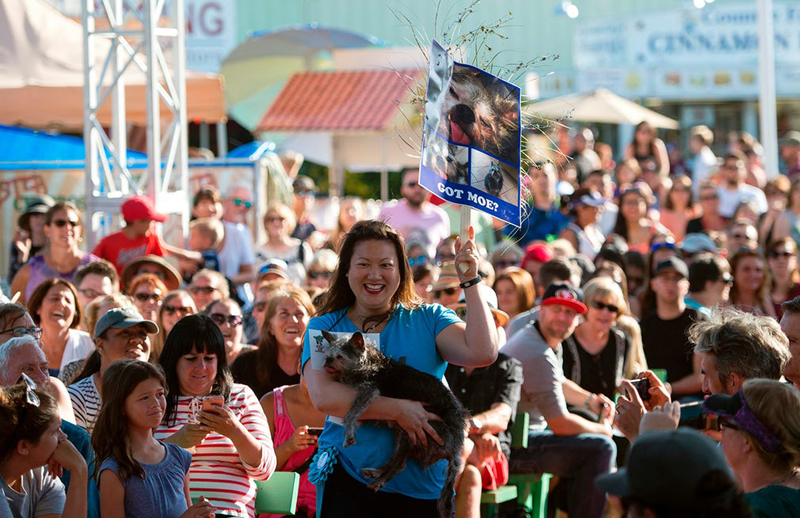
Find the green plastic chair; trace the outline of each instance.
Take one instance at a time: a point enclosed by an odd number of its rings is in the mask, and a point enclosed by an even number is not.
[[[547,501],[552,475],[548,473],[535,473],[515,474],[511,473],[509,479],[509,484],[515,485],[518,491],[517,502],[525,508],[531,518],[545,518],[547,513]],[[517,413],[511,432],[512,448],[528,448],[528,433],[530,417],[527,413]]]
[[[255,508],[257,514],[267,514],[294,515],[296,511],[300,476],[295,472],[287,472],[275,471],[267,481],[255,481],[257,489]]]

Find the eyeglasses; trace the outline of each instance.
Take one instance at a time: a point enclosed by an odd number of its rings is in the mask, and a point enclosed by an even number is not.
[[[454,288],[446,288],[434,291],[433,295],[435,299],[436,298],[440,298],[442,294],[443,293],[449,296],[455,295],[459,290],[461,288],[452,287]]]
[[[595,301],[591,304],[594,309],[601,310],[606,309],[612,313],[619,313],[620,311],[619,307],[615,305],[611,304],[607,304],[599,301]]]
[[[325,279],[330,279],[332,276],[333,272],[327,271],[316,271],[310,270],[307,274],[310,279],[316,279],[320,278]]]
[[[256,302],[254,305],[254,311],[262,312],[266,310],[267,302],[263,301],[261,302]]]
[[[41,339],[43,331],[41,327],[33,327],[29,328],[27,327],[22,326],[18,327],[9,328],[0,332],[0,334],[11,333],[15,337],[21,337],[27,335],[29,335],[37,339]]]
[[[421,255],[414,258],[409,257],[408,261],[410,266],[413,267],[426,264],[429,262],[429,258],[425,255]]]
[[[38,388],[36,383],[28,376],[26,374],[22,373],[20,377],[20,382],[25,384],[26,388],[26,402],[30,405],[38,408],[40,405],[40,400],[38,396],[34,391]]]
[[[172,315],[176,313],[182,317],[193,313],[192,308],[187,306],[179,306],[163,305],[163,312],[167,315]]]
[[[69,224],[71,228],[79,227],[82,223],[78,220],[55,219],[57,220],[51,220],[51,224],[57,226],[55,227],[62,228],[64,227]]]
[[[317,193],[313,190],[297,190],[294,194],[300,197],[315,197]]]
[[[212,320],[219,326],[223,326],[226,322],[232,327],[236,327],[242,324],[243,320],[242,315],[226,315],[219,313],[213,313],[209,315]]]
[[[675,249],[677,245],[673,242],[663,242],[661,243],[656,243],[651,246],[651,252],[654,252],[660,249],[666,248],[667,249]]]
[[[78,289],[77,291],[89,299],[94,299],[104,295],[104,293],[97,291],[93,289]]]
[[[246,200],[239,198],[235,198],[233,201],[236,206],[240,206],[244,205],[245,209],[249,209],[253,206],[252,201]]]
[[[144,303],[150,301],[155,302],[159,302],[163,297],[159,294],[138,293],[134,295],[135,299],[139,301]]]
[[[774,251],[769,254],[770,259],[771,258],[787,258],[792,257],[796,254],[786,251],[781,252],[775,251]]]
[[[209,295],[217,291],[217,288],[209,286],[203,287],[196,286],[194,287],[190,287],[189,290],[192,294],[197,295],[201,293],[206,294],[204,295]]]
[[[268,223],[277,222],[281,222],[281,223],[285,221],[285,219],[284,217],[276,216],[270,216],[272,217],[267,217],[266,220]]]

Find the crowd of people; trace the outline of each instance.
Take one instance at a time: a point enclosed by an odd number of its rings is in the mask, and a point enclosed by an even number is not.
[[[91,252],[82,249],[83,216],[77,206],[42,195],[27,199],[10,249],[9,300],[0,304],[0,493],[0,516],[118,516],[202,517],[217,513],[254,518],[256,487],[278,469],[301,474],[297,514],[308,516],[434,516],[445,479],[446,460],[425,468],[413,459],[377,493],[370,488],[371,474],[391,456],[393,433],[407,433],[414,444],[440,440],[424,402],[378,396],[367,402],[354,445],[345,446],[342,419],[354,404],[355,390],[342,384],[318,360],[320,332],[348,335],[359,331],[385,355],[445,381],[470,413],[455,499],[456,517],[479,517],[481,492],[507,484],[511,473],[550,473],[558,479],[549,501],[575,518],[627,512],[632,516],[795,516],[800,504],[800,268],[797,251],[800,234],[800,132],[789,132],[781,143],[785,173],[768,176],[759,162],[760,145],[745,133],[731,138],[717,158],[710,128],[691,128],[688,160],[678,162],[648,124],[641,123],[618,166],[588,128],[577,130],[569,161],[532,165],[525,178],[531,193],[523,228],[508,227],[484,214],[474,214],[469,236],[458,236],[459,208],[432,197],[418,184],[418,170],[403,171],[399,199],[387,202],[370,218],[361,198],[341,198],[334,226],[312,219],[317,188],[311,177],[295,175],[293,203],[267,206],[263,222],[265,242],[253,242],[251,189],[235,184],[224,195],[209,185],[195,193],[186,249],[159,237],[154,225],[165,220],[145,196],[133,196],[121,205],[124,228],[103,238]],[[529,415],[527,448],[512,448],[510,431],[520,411]],[[707,437],[683,427],[694,423]]]

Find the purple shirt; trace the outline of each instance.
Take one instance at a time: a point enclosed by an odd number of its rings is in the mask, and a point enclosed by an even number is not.
[[[92,254],[85,254],[75,268],[69,272],[63,273],[57,271],[53,269],[46,263],[43,254],[32,257],[29,262],[30,270],[28,282],[24,292],[25,300],[29,300],[34,290],[43,282],[49,279],[56,278],[60,278],[72,282],[74,275],[78,268],[86,264],[99,260],[99,257]]]

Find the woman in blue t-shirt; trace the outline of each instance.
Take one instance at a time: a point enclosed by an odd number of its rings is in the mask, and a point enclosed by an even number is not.
[[[310,394],[316,408],[329,415],[319,442],[319,451],[311,465],[310,478],[318,487],[318,515],[328,517],[438,516],[437,501],[444,484],[446,460],[424,469],[414,460],[377,493],[366,487],[370,480],[361,473],[362,468],[381,467],[391,456],[394,446],[392,429],[375,421],[392,421],[409,435],[413,443],[427,444],[428,439],[442,442],[428,421],[438,418],[417,401],[380,397],[361,414],[366,421],[357,430],[355,446],[343,447],[343,428],[340,420],[351,407],[356,390],[333,380],[316,360],[321,352],[317,338],[321,330],[345,334],[360,331],[386,355],[441,379],[448,362],[467,367],[490,365],[497,356],[496,330],[490,309],[475,286],[480,282],[473,228],[466,243],[457,242],[456,264],[468,309],[464,323],[451,311],[437,304],[424,304],[416,295],[402,237],[390,226],[379,220],[357,222],[346,235],[340,248],[340,260],[317,316],[310,321],[307,329],[302,362]]]

